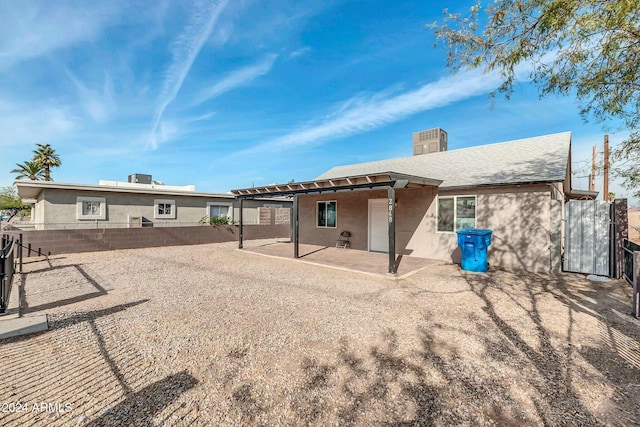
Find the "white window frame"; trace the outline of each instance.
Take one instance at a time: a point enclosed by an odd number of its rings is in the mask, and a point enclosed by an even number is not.
[[[229,202],[207,202],[206,207],[206,217],[210,217],[210,207],[213,206],[225,206],[229,207],[229,211],[228,209],[229,214],[228,216],[230,223],[233,223],[234,219],[234,210],[233,203]]]
[[[436,218],[435,225],[436,233],[443,234],[455,234],[458,230],[456,229],[457,217],[457,197],[468,198],[473,197],[475,202],[474,204],[475,208],[474,225],[472,228],[475,228],[477,224],[477,207],[478,209],[477,200],[477,195],[466,195],[446,196],[442,196],[438,195],[436,202]],[[453,199],[453,205],[454,215],[453,219],[454,231],[442,231],[438,229],[439,219],[439,209],[440,199]]]
[[[106,220],[106,198],[102,197],[92,197],[78,196],[76,200],[76,218],[79,220]],[[83,214],[83,202],[95,202],[99,203],[100,207],[98,214],[91,214],[87,215]]]
[[[316,202],[316,209],[315,222],[316,228],[322,228],[320,229],[329,228],[337,228],[338,226],[337,204],[337,200],[322,200]],[[318,220],[319,204],[322,203],[333,203],[331,202],[335,203],[336,208],[335,211],[336,213],[335,224],[334,226],[330,226],[326,225],[324,226],[318,225]]]
[[[176,219],[176,205],[175,200],[167,199],[154,199],[154,219]],[[159,214],[159,204],[171,205],[171,212],[168,214]]]

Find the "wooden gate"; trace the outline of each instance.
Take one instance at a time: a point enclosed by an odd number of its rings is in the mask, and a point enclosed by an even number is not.
[[[566,221],[565,234],[565,250],[563,267],[565,271],[606,276],[609,276],[610,244],[610,204],[603,201],[577,200],[569,200],[565,206]]]

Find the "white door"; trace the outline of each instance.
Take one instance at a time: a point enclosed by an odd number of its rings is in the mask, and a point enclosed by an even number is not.
[[[369,224],[368,228],[369,250],[379,252],[388,252],[389,245],[388,230],[388,198],[382,199],[369,199]]]

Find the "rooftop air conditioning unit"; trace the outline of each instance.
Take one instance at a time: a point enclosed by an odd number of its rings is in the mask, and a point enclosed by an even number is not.
[[[132,174],[128,176],[128,182],[133,183],[148,184],[152,184],[152,175],[147,174],[143,174],[135,173],[137,174]]]
[[[447,132],[440,128],[435,128],[433,129],[425,130],[413,133],[413,156],[443,151],[447,151],[448,141]]]

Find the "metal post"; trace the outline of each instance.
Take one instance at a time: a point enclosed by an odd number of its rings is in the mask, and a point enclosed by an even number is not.
[[[624,240],[628,238],[628,222],[627,199],[616,199],[613,203],[614,207],[614,216],[613,220],[615,223],[615,245],[614,249],[615,253],[615,273],[614,278],[618,278],[622,277],[623,273],[624,245]]]
[[[389,258],[389,265],[388,272],[391,274],[395,274],[397,271],[395,248],[395,190],[391,185],[388,189],[388,228],[389,248],[388,252]]]
[[[28,257],[30,257],[31,256],[32,246],[30,242],[28,245]]]
[[[241,198],[239,202],[239,237],[238,248],[241,249],[243,248],[243,200],[245,200]]]
[[[299,258],[299,201],[299,197],[296,193],[293,200],[293,235],[294,257],[295,259]]]
[[[636,318],[640,318],[640,251],[634,251],[633,254],[633,294],[632,311],[632,315]]]
[[[22,248],[23,240],[23,235],[21,232],[19,235],[18,249],[19,261],[19,271],[22,275],[23,271],[23,246]]]

